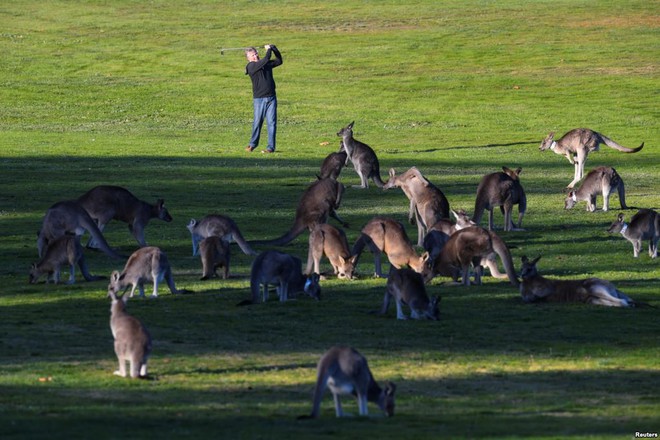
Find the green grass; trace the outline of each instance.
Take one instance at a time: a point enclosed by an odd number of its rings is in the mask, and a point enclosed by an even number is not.
[[[167,438],[467,438],[617,438],[660,429],[660,322],[656,308],[612,309],[581,305],[524,305],[511,285],[487,277],[483,286],[457,287],[435,278],[427,290],[442,297],[440,322],[403,322],[366,313],[380,307],[385,281],[371,279],[371,256],[361,258],[359,281],[322,281],[323,298],[238,308],[234,305],[248,296],[250,259],[232,245],[232,279],[200,282],[201,263],[190,255],[189,219],[217,212],[233,217],[249,240],[276,237],[289,228],[297,201],[326,155],[338,148],[337,130],[355,119],[356,137],[376,149],[384,178],[390,167],[403,171],[414,164],[446,194],[452,207],[472,210],[479,177],[505,166],[523,168],[522,181],[529,199],[524,232],[501,233],[519,266],[520,257],[543,255],[539,271],[550,277],[569,279],[595,276],[611,280],[632,298],[660,306],[660,268],[645,252],[633,260],[631,243],[604,232],[620,211],[586,213],[583,204],[564,212],[562,190],[574,175],[565,158],[536,148],[546,133],[587,126],[631,147],[647,142],[643,152],[627,156],[606,147],[590,156],[586,166],[614,165],[626,183],[628,205],[659,209],[658,1],[431,1],[401,2],[195,1],[38,2],[17,0],[0,5],[0,283],[0,436],[4,438],[142,438],[155,434]],[[163,197],[175,221],[149,223],[147,241],[168,251],[177,284],[195,294],[129,301],[129,311],[148,326],[156,341],[150,364],[153,381],[131,381],[112,376],[115,365],[105,281],[64,285],[27,284],[27,271],[36,257],[35,234],[49,205],[76,197],[97,184],[122,184],[144,201]],[[366,355],[377,380],[397,382],[397,414],[392,420],[376,416],[335,420],[330,395],[325,396],[319,421],[298,422],[295,417],[310,411],[316,361],[333,344],[350,344]],[[220,48],[277,43],[286,63],[275,71],[280,111],[277,155],[245,154],[252,114],[249,79],[243,74],[245,59],[241,52],[219,53]],[[338,213],[350,223],[349,242],[373,215],[383,214],[405,221],[408,203],[402,192],[348,189]],[[112,222],[105,232],[109,242],[127,254],[136,248],[124,225]],[[92,273],[107,275],[123,266],[103,254],[85,252]],[[306,259],[306,234],[283,249]],[[360,181],[350,167],[340,177],[348,187]],[[356,403],[344,398],[346,411],[357,413]]]

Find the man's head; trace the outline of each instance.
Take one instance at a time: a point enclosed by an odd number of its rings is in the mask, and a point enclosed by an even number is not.
[[[257,49],[253,47],[248,47],[245,51],[246,56],[248,60],[248,61],[252,62],[260,60],[259,59],[259,57]]]

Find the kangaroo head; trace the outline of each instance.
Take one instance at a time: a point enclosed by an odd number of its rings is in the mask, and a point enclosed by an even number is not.
[[[394,415],[395,405],[395,400],[394,395],[396,390],[396,386],[393,382],[388,382],[382,390],[377,403],[381,409],[388,417],[392,417]]]
[[[34,284],[38,281],[40,274],[40,273],[37,268],[37,263],[33,263],[31,266],[29,276],[29,282],[30,284]]]
[[[522,263],[521,272],[521,277],[524,279],[530,278],[538,275],[538,271],[536,267],[536,263],[540,260],[541,256],[540,256],[530,262],[526,256],[522,256],[521,259]]]
[[[388,181],[384,184],[383,189],[384,190],[398,187],[399,185],[399,181],[396,175],[396,171],[394,168],[390,168],[389,173],[389,177]]]
[[[320,301],[321,290],[319,282],[320,278],[320,275],[316,273],[312,273],[307,279],[304,287],[304,291],[313,298]]]
[[[612,223],[607,231],[609,233],[615,233],[619,232],[623,229],[624,221],[625,217],[624,214],[619,214],[616,220]]]
[[[194,229],[197,224],[197,220],[195,219],[191,219],[188,225],[187,224],[187,228],[190,232],[192,234]]]
[[[354,279],[354,274],[355,266],[358,256],[359,255],[355,255],[345,258],[339,255],[339,261],[340,265],[337,268],[338,274],[338,278]]]
[[[108,287],[108,296],[116,298],[117,293],[123,288],[123,280],[125,276],[121,274],[116,270],[111,273],[110,280]]]
[[[128,295],[125,294],[121,296],[117,296],[116,292],[109,288],[107,296],[111,298],[111,307],[110,309],[112,314],[116,314],[119,312],[125,311],[126,303],[128,299]]]
[[[436,296],[435,296],[430,299],[430,300],[428,308],[425,313],[425,318],[437,321],[439,318],[440,313],[439,311],[439,307],[440,297]]]
[[[337,132],[337,136],[344,137],[352,137],[353,133],[353,129],[354,121],[353,121],[345,127],[340,130]]]
[[[543,151],[549,149],[553,142],[555,133],[554,132],[550,132],[542,142],[539,148],[540,151]]]
[[[410,268],[416,272],[422,275],[425,283],[431,280],[434,276],[431,258],[429,252],[427,251],[420,256],[416,258],[414,257],[410,259],[409,264]]]
[[[456,220],[456,230],[460,230],[472,226],[476,226],[475,222],[471,220],[465,211],[461,209],[457,212],[453,210],[450,210],[454,216]]]
[[[574,191],[570,191],[567,195],[565,199],[565,209],[567,210],[573,208],[577,202],[577,199]]]
[[[164,204],[164,199],[159,199],[156,204],[158,214],[158,218],[166,222],[170,222],[173,220]]]
[[[505,166],[502,167],[503,172],[513,179],[515,180],[519,180],[519,175],[521,174],[522,168],[520,168],[520,167],[515,170],[513,170]]]

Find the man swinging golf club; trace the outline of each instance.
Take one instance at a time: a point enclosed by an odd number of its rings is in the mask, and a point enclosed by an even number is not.
[[[267,125],[268,141],[267,148],[261,153],[273,153],[276,148],[277,108],[276,88],[272,70],[283,63],[282,57],[278,49],[273,45],[265,45],[266,54],[261,60],[255,47],[246,48],[245,53],[248,60],[245,71],[250,76],[252,83],[253,95],[254,117],[249,145],[246,147],[246,151],[252,152],[259,144],[262,125],[265,118]],[[271,54],[275,54],[275,59],[271,60]]]

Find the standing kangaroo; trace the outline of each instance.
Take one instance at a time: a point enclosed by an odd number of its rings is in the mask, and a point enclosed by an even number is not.
[[[393,219],[382,217],[375,217],[366,224],[353,247],[352,254],[359,257],[366,244],[374,256],[375,275],[383,278],[381,266],[381,253],[385,253],[391,265],[397,268],[408,266],[422,275],[425,280],[432,278],[432,272],[429,263],[429,253],[425,252],[420,257],[414,250],[402,224]]]
[[[651,209],[640,209],[631,219],[630,224],[624,223],[624,214],[619,214],[616,221],[614,221],[608,230],[609,233],[619,233],[625,238],[632,243],[633,247],[634,257],[638,259],[641,249],[643,240],[649,239],[649,256],[652,258],[657,258],[658,252],[658,242],[660,238],[660,215],[655,211]]]
[[[342,169],[347,162],[347,153],[343,149],[343,141],[340,141],[340,151],[331,153],[326,157],[322,163],[320,170],[320,173],[317,177],[320,179],[330,178],[336,180],[337,180],[340,174]]]
[[[591,278],[580,280],[551,280],[539,275],[536,265],[540,257],[530,261],[523,255],[521,273],[522,281],[520,288],[523,301],[527,303],[540,302],[568,303],[577,302],[616,307],[632,307],[636,305],[634,301],[616,288],[613,284],[608,281],[597,278]]]
[[[342,137],[344,150],[347,154],[347,159],[346,164],[351,161],[355,170],[359,176],[361,181],[361,185],[353,187],[364,188],[368,188],[368,179],[372,179],[376,186],[382,189],[385,183],[381,180],[379,162],[374,150],[366,144],[354,139],[353,132],[354,121],[337,132],[337,136]]]
[[[317,368],[317,382],[314,390],[312,411],[310,415],[300,416],[299,419],[318,418],[320,414],[320,404],[327,386],[333,394],[336,416],[340,417],[344,416],[340,400],[340,394],[352,394],[356,396],[360,415],[368,416],[367,402],[376,403],[386,416],[393,416],[395,407],[394,394],[397,386],[390,382],[382,389],[374,379],[367,362],[366,358],[354,349],[349,347],[336,346],[329,349],[319,360]]]
[[[268,298],[268,284],[275,284],[280,302],[288,301],[288,296],[303,291],[313,298],[319,301],[321,290],[319,284],[319,276],[316,272],[307,277],[303,275],[301,268],[301,260],[294,256],[274,250],[270,250],[261,253],[255,259],[252,265],[250,280],[251,291],[252,295],[251,299],[243,301],[237,305],[241,306],[260,303],[260,287],[263,286],[262,295],[262,302],[266,302]]]
[[[228,279],[229,277],[230,254],[229,243],[223,239],[217,236],[212,236],[204,239],[199,246],[203,272],[201,280],[206,280],[214,276],[217,276],[217,268],[222,267],[223,269],[223,279]]]
[[[333,217],[346,228],[349,225],[341,219],[335,211],[339,208],[344,189],[344,185],[337,181],[331,178],[324,178],[316,181],[309,186],[302,195],[297,207],[293,225],[288,232],[276,239],[263,241],[263,240],[250,242],[254,245],[258,245],[281,246],[289,243],[306,230],[313,230],[317,224],[327,223],[329,217]]]
[[[357,256],[351,254],[345,232],[329,224],[319,224],[310,232],[309,241],[309,247],[306,274],[315,273],[320,273],[320,260],[325,253],[333,268],[334,273],[339,278],[343,278],[352,279]]]
[[[520,167],[514,171],[506,167],[502,167],[503,172],[498,172],[485,175],[480,182],[477,189],[473,219],[474,223],[479,225],[485,209],[489,211],[489,221],[488,230],[494,230],[493,209],[499,206],[504,215],[504,231],[520,230],[522,225],[522,220],[526,210],[526,194],[519,180],[519,176],[522,170]],[[513,206],[517,204],[519,214],[517,226],[513,224],[512,217]]]
[[[89,232],[92,237],[99,245],[99,249],[108,255],[114,258],[121,259],[125,258],[110,248],[102,233],[94,221],[83,207],[76,201],[64,201],[53,204],[49,209],[44,217],[41,228],[38,234],[37,244],[39,256],[43,257],[45,251],[52,241],[66,234],[71,234],[79,236],[83,235],[85,231]]]
[[[141,247],[147,246],[144,234],[145,227],[152,218],[157,218],[166,222],[171,222],[172,218],[165,207],[163,199],[158,199],[154,205],[140,200],[124,187],[103,185],[94,187],[76,200],[82,206],[97,223],[100,231],[103,231],[108,222],[112,219],[127,223],[130,231]],[[86,246],[90,247],[99,247],[92,236]]]
[[[397,311],[397,319],[402,320],[408,319],[403,310],[403,303],[409,306],[411,319],[422,319],[439,320],[439,297],[429,298],[426,292],[425,283],[422,275],[408,268],[398,269],[391,265],[387,285],[380,314],[387,314],[391,298],[395,300]]]
[[[65,264],[68,264],[70,268],[70,275],[67,284],[75,284],[75,266],[78,265],[86,281],[93,281],[102,279],[105,277],[91,275],[86,265],[79,236],[71,235],[66,234],[60,237],[51,242],[46,250],[43,258],[38,262],[32,265],[28,281],[32,284],[36,283],[41,275],[46,273],[46,283],[48,283],[51,275],[55,284],[59,283],[60,277],[60,267]]]
[[[624,182],[613,167],[600,166],[590,171],[578,189],[569,192],[565,200],[565,209],[572,209],[578,201],[587,201],[587,211],[592,212],[596,211],[596,198],[598,194],[602,194],[603,198],[603,211],[608,211],[609,207],[609,197],[613,190],[617,188],[621,209],[628,209],[625,200],[625,191]]]
[[[388,182],[383,186],[383,190],[397,187],[401,188],[410,201],[409,216],[409,220],[411,224],[417,224],[418,232],[418,246],[423,246],[424,237],[431,226],[438,222],[439,220],[449,218],[449,203],[442,191],[424,177],[416,167],[411,167],[409,170],[397,176],[394,168],[390,169]]]
[[[584,174],[584,166],[586,162],[588,154],[593,151],[599,151],[600,144],[604,144],[619,151],[627,153],[635,153],[641,150],[644,145],[643,141],[639,147],[633,149],[622,146],[602,134],[586,128],[578,128],[569,131],[556,141],[554,139],[555,132],[551,132],[542,142],[539,148],[541,152],[549,149],[560,155],[564,155],[572,165],[574,163],[575,171],[573,180],[567,187],[572,188],[581,180]]]
[[[235,241],[246,255],[257,255],[244,238],[234,220],[226,216],[218,214],[211,214],[204,217],[200,220],[191,219],[187,227],[191,234],[193,251],[193,256],[197,255],[199,250],[200,242],[206,238],[216,236],[229,243]]]
[[[126,362],[130,362],[130,374],[131,378],[147,378],[147,361],[152,349],[152,340],[150,334],[145,326],[136,318],[128,314],[126,310],[127,295],[118,298],[114,291],[109,291],[108,295],[111,299],[111,311],[110,326],[114,340],[114,345],[115,353],[118,359],[119,367],[113,374],[127,378]]]
[[[170,265],[167,256],[162,250],[157,247],[152,247],[148,246],[136,250],[129,258],[122,272],[113,271],[111,275],[110,283],[108,287],[108,292],[116,294],[120,291],[124,292],[131,286],[130,297],[133,297],[136,288],[138,288],[140,296],[144,297],[144,282],[153,282],[153,291],[151,297],[154,298],[158,296],[158,289],[159,283],[165,279],[172,294],[187,293],[190,291],[184,290],[178,290],[175,286]]]

